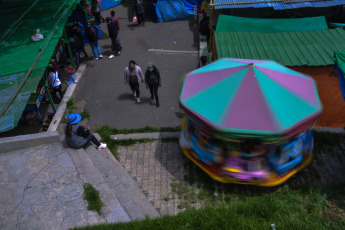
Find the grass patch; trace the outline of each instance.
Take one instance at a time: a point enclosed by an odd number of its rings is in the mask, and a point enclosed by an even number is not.
[[[87,184],[87,183],[83,185],[84,189],[84,198],[88,203],[87,209],[91,211],[95,211],[96,212],[100,215],[102,215],[101,208],[102,210],[103,204],[100,198],[99,192],[90,184]]]
[[[192,208],[175,216],[166,216],[151,220],[147,219],[140,221],[135,221],[127,223],[109,224],[104,224],[96,226],[90,226],[76,229],[94,230],[101,229],[108,230],[115,229],[119,230],[136,229],[165,229],[169,230],[186,229],[253,229],[257,230],[266,229],[271,229],[271,224],[274,223],[277,229],[292,229],[296,230],[303,229],[316,229],[320,230],[327,229],[341,229],[344,223],[344,218],[336,215],[330,219],[323,214],[327,209],[327,201],[320,190],[310,190],[305,192],[285,188],[276,193],[269,193],[254,197],[247,197],[240,199],[237,198],[238,195],[234,194],[231,201],[215,207],[208,206],[198,210]]]
[[[75,109],[76,109],[75,102],[74,98],[70,98],[66,103],[66,110],[71,111]]]
[[[82,118],[82,120],[89,119],[90,118],[90,114],[88,110],[84,109],[80,114]]]
[[[162,132],[173,132],[180,131],[180,127],[151,127],[147,126],[143,128],[135,129],[119,129],[111,127],[107,125],[103,125],[99,127],[98,127],[96,131],[97,133],[107,135],[125,134],[138,133],[143,133]]]
[[[106,143],[114,156],[118,159],[119,159],[119,154],[116,147],[119,146],[129,146],[140,143],[144,143],[151,142],[155,141],[155,139],[138,139],[120,140],[116,140],[111,138],[111,135],[123,134],[140,133],[162,132],[171,132],[180,131],[180,128],[164,127],[157,127],[159,128],[151,127],[147,127],[136,129],[121,129],[113,128],[107,125],[103,125],[99,127],[98,127],[95,132],[99,134],[102,138],[101,141]],[[168,142],[172,141],[176,141],[176,138],[165,138],[165,141]]]

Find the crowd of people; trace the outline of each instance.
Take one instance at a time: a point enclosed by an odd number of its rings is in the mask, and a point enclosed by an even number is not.
[[[119,21],[115,15],[115,10],[111,11],[110,15],[104,19],[101,14],[101,6],[99,1],[93,0],[91,4],[91,11],[95,21],[95,25],[88,24],[85,30],[85,34],[83,37],[83,25],[79,23],[77,19],[74,20],[68,35],[71,50],[74,62],[77,68],[81,62],[88,58],[84,44],[84,37],[88,42],[94,55],[93,60],[103,59],[103,55],[98,43],[99,35],[98,37],[99,26],[102,22],[106,23],[111,43],[111,50],[110,59],[121,54],[122,47],[119,39],[120,29]],[[157,67],[151,63],[148,63],[147,68],[144,73],[139,65],[132,59],[125,68],[124,75],[124,83],[130,87],[133,97],[135,97],[137,103],[140,103],[140,83],[144,83],[147,89],[149,89],[151,96],[151,104],[155,104],[157,108],[160,106],[158,94],[158,88],[162,86],[160,73]],[[70,114],[67,119],[67,123],[65,129],[66,144],[70,147],[75,148],[81,148],[92,142],[99,150],[106,148],[106,145],[99,142],[90,131],[88,125],[82,126],[78,124],[81,120],[81,114]],[[53,96],[55,101],[61,100],[63,95],[62,92],[61,82],[56,68],[52,67],[48,69],[48,81],[53,89]],[[138,21],[138,26],[144,26],[144,8],[142,0],[137,0],[135,7],[135,20],[132,21]],[[64,70],[68,73],[70,82],[76,82],[75,71],[69,60]]]

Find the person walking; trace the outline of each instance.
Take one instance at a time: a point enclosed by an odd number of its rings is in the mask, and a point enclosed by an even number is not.
[[[135,61],[131,60],[128,66],[126,66],[124,73],[124,81],[125,85],[129,84],[131,89],[133,93],[133,96],[137,98],[137,103],[140,103],[140,97],[139,82],[144,82],[144,77],[143,73],[141,69],[136,63]]]
[[[108,17],[107,16],[106,21],[108,29],[108,33],[112,43],[111,46],[112,51],[110,56],[109,57],[109,58],[113,58],[115,55],[118,56],[119,56],[121,51],[121,46],[118,37],[118,28],[115,22],[112,18]]]
[[[48,66],[48,84],[52,90],[52,95],[54,102],[55,103],[59,103],[62,99],[63,98],[62,85],[57,72],[50,63]],[[60,100],[57,96],[58,93],[60,97]]]
[[[137,0],[136,3],[135,8],[135,12],[137,17],[138,25],[139,27],[144,25],[144,8],[142,0]]]
[[[95,19],[95,23],[98,25],[100,25],[101,21],[101,7],[98,1],[96,0],[92,0],[91,9],[92,15],[93,15]]]
[[[90,131],[90,129],[88,125],[82,126],[78,125],[78,123],[81,119],[82,118],[80,114],[70,114],[67,119],[67,123],[64,130],[67,147],[68,146],[75,149],[83,148],[91,142],[95,145],[98,150],[104,149],[108,146],[104,143],[100,143],[97,139]]]
[[[86,32],[86,36],[92,49],[92,51],[94,55],[94,60],[98,60],[98,57],[96,51],[98,52],[100,60],[101,58],[102,60],[103,56],[101,52],[100,48],[98,44],[98,36],[97,29],[94,25],[88,24],[88,27]]]
[[[161,87],[161,79],[159,69],[151,63],[149,63],[146,71],[145,72],[145,80],[146,88],[150,90],[152,105],[155,98],[156,102],[156,107],[158,107],[160,106],[159,102],[158,93],[158,87]]]

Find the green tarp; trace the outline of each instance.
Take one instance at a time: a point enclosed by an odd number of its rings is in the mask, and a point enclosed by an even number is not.
[[[222,32],[215,32],[215,39],[218,58],[235,58],[244,59],[267,60],[273,60],[285,66],[301,66],[305,65],[310,66],[321,66],[334,64],[334,52],[337,52],[345,50],[345,30],[338,28],[319,31],[302,31],[292,32],[270,33],[240,32],[234,32],[230,33]]]
[[[328,28],[325,17],[312,17],[308,18],[286,19],[269,19],[253,18],[235,17],[237,16],[220,15],[217,23],[216,32],[259,32],[268,33],[283,32],[306,31],[312,31],[327,30]]]
[[[6,112],[0,119],[0,133],[14,128],[17,124],[19,120],[31,93],[35,92],[39,82],[59,40],[62,35],[65,23],[80,0],[21,0],[18,1],[2,3],[0,9],[0,61],[1,65],[0,72],[0,112],[5,107],[9,100],[15,93],[19,85],[41,51],[42,53],[29,77]],[[38,42],[32,42],[31,37],[38,27],[45,38]]]

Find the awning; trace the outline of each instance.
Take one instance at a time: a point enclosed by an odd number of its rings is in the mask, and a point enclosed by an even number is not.
[[[324,16],[316,17],[301,18],[285,19],[274,19],[252,18],[242,17],[223,15],[219,15],[217,23],[216,32],[264,32],[269,33],[282,32],[305,31],[327,30],[328,28],[326,20]]]
[[[269,60],[273,60],[285,66],[301,66],[305,65],[310,66],[315,66],[334,65],[334,52],[345,51],[345,30],[338,28],[335,29],[331,29],[319,31],[304,31],[292,32],[270,33],[242,32],[233,32],[229,33],[223,32],[215,32],[215,39],[218,58],[233,58],[246,59]]]
[[[4,109],[14,94],[16,96],[2,117],[0,117],[0,132],[11,130],[16,126],[19,120],[31,93],[35,92],[38,84],[63,32],[64,27],[67,20],[71,13],[80,2],[80,0],[21,0],[18,1],[2,3],[0,10],[0,49],[1,47],[0,60],[1,65],[0,72],[0,112]],[[32,42],[31,37],[38,27],[45,38],[38,42]],[[18,93],[16,93],[26,74],[31,67],[33,68],[31,73]]]
[[[259,0],[214,0],[213,4],[216,10],[226,9],[247,8],[272,8],[275,10],[282,10],[291,9],[304,8],[308,7],[315,8],[329,7],[341,5],[345,5],[345,0],[336,0],[322,1],[318,0],[314,1],[296,0]]]

